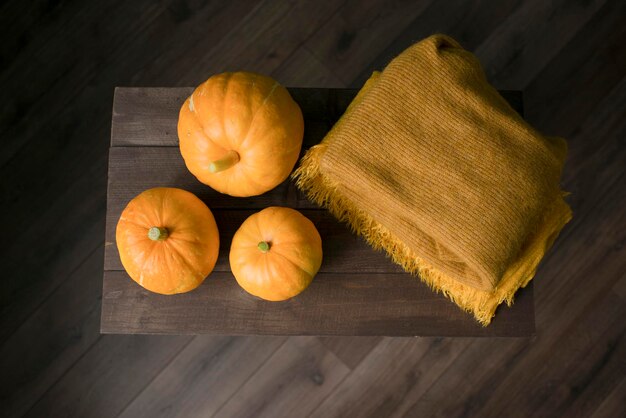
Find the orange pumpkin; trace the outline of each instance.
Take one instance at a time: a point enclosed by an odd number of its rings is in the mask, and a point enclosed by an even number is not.
[[[244,72],[216,74],[198,87],[184,103],[179,113],[178,130],[180,150],[189,171],[203,183],[222,193],[241,197],[259,195],[275,187],[286,179],[292,170],[298,158],[302,144],[304,129],[302,112],[287,90],[276,81],[266,76]]]
[[[282,207],[269,207],[247,218],[235,234],[232,241],[230,253],[230,267],[239,285],[247,292],[266,300],[279,301],[293,297],[307,288],[320,268],[322,260],[322,250],[321,237],[312,222],[296,210]]]
[[[213,215],[207,206],[192,193],[177,188],[153,188],[143,192],[131,200],[122,213],[117,225],[116,239],[121,261],[125,269],[133,280],[148,290],[162,294],[173,294],[187,292],[199,286],[215,267],[219,249],[219,238],[218,231]]]

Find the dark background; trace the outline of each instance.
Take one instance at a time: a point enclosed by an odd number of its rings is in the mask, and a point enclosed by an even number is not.
[[[156,417],[167,416],[342,416],[618,417],[626,415],[625,347],[626,305],[626,1],[501,0],[497,1],[211,1],[37,1],[9,0],[0,5],[0,126],[1,302],[0,329],[0,416]],[[543,132],[568,138],[570,149],[562,183],[575,215],[540,268],[535,281],[537,334],[533,339],[181,337],[99,335],[109,134],[114,86],[195,86],[215,72],[244,69],[268,74],[288,86],[359,87],[369,74],[412,43],[435,32],[449,33],[478,55],[491,82],[498,88],[524,90],[526,120]]]

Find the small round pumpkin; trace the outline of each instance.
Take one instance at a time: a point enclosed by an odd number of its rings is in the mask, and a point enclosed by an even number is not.
[[[219,238],[217,226],[211,211],[204,203],[193,194],[184,190],[173,188],[152,188],[141,193],[130,201],[122,213],[117,225],[116,240],[122,264],[132,279],[147,290],[162,294],[173,294],[191,291],[200,285],[213,269],[217,260],[219,248]]]
[[[235,234],[232,241],[229,258],[231,270],[240,286],[249,293],[269,301],[282,301],[295,296],[307,288],[319,270],[322,260],[322,244],[320,235],[312,222],[299,212],[291,208],[279,207],[270,207],[248,217]]]
[[[298,158],[302,144],[304,129],[303,117],[300,107],[291,97],[288,91],[276,81],[269,77],[247,72],[216,74],[199,86],[183,104],[179,113],[178,130],[180,150],[188,170],[201,182],[222,193],[240,197],[259,195],[274,188],[288,177]]]

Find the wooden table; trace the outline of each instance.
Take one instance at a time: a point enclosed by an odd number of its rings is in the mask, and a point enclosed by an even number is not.
[[[496,336],[529,336],[534,334],[534,305],[532,284],[518,292],[514,307],[501,306],[490,327],[482,327],[468,314],[389,261],[383,253],[374,251],[325,211],[308,200],[289,180],[264,195],[250,198],[235,198],[220,194],[200,183],[187,170],[178,149],[177,126],[178,111],[185,98],[191,94],[193,88],[117,88],[114,97],[109,169],[101,327],[103,333],[271,335]],[[220,233],[221,248],[215,270],[198,289],[186,294],[167,296],[150,293],[131,280],[123,269],[115,243],[115,227],[122,210],[131,199],[143,190],[159,186],[177,187],[193,192],[207,204],[214,213]],[[235,231],[250,214],[272,205],[295,207],[314,222],[322,237],[324,257],[321,269],[308,289],[293,299],[282,302],[267,302],[249,295],[238,286],[230,271],[228,261],[229,244]],[[305,120],[304,150],[319,142],[344,111],[357,91],[352,89],[312,89],[290,88],[291,95],[301,106]],[[501,93],[520,113],[522,109],[521,92],[505,92]]]

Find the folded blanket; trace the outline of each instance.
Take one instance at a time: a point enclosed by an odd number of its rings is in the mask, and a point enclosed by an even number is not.
[[[528,125],[488,83],[476,57],[463,49],[450,37],[434,35],[410,47],[392,61],[381,73],[375,72],[360,91],[345,113],[321,143],[307,152],[294,176],[298,185],[314,201],[327,208],[339,219],[346,222],[375,248],[385,250],[394,261],[471,313],[485,326],[490,322],[498,305],[504,301],[510,305],[517,289],[526,285],[532,278],[540,261],[562,228],[571,218],[571,212],[563,197],[559,182],[567,148],[564,139],[544,136]]]

